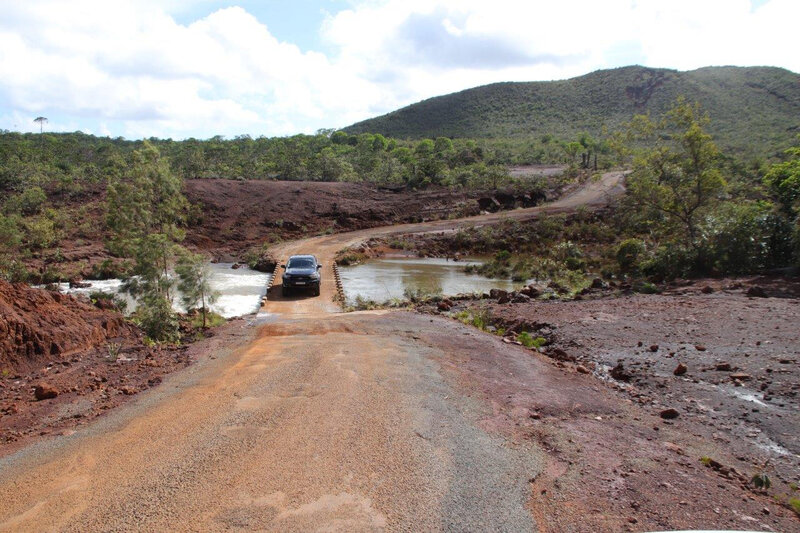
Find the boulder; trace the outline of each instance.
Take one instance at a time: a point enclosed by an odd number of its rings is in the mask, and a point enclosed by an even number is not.
[[[609,374],[616,380],[619,381],[627,382],[631,380],[632,376],[628,371],[626,371],[622,362],[618,362],[618,364],[610,370]]]
[[[57,390],[53,387],[45,383],[42,383],[35,386],[34,395],[37,401],[48,399],[56,398],[59,394]]]
[[[607,287],[607,284],[600,278],[594,278],[591,283],[591,288],[594,289],[603,289]]]
[[[676,376],[680,376],[684,375],[688,371],[688,367],[683,363],[679,363],[675,369],[674,368],[673,374]]]
[[[662,419],[671,420],[679,417],[679,413],[676,409],[672,408],[667,408],[669,409],[662,410],[659,415]]]
[[[490,290],[489,294],[490,298],[494,299],[498,299],[500,298],[508,295],[508,291],[507,291],[500,289],[494,288]]]
[[[530,301],[531,300],[530,296],[520,293],[513,297],[514,298],[510,301],[513,303],[525,303]]]
[[[542,288],[535,284],[531,284],[526,287],[526,294],[532,298],[536,298],[540,296],[544,292]]]
[[[767,296],[766,291],[762,287],[758,286],[752,286],[747,290],[746,295],[749,297],[753,297],[766,298]]]

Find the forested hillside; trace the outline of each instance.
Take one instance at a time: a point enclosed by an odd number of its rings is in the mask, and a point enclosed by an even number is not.
[[[375,132],[402,138],[446,137],[539,138],[546,135],[569,140],[584,132],[600,137],[603,129],[616,130],[636,114],[650,113],[656,115],[663,113],[681,96],[690,102],[698,102],[713,120],[709,130],[723,149],[750,156],[776,153],[790,144],[800,130],[800,75],[783,69],[770,67],[709,67],[687,72],[633,66],[599,71],[568,80],[546,82],[496,83],[426,100],[385,115],[355,124],[345,129],[350,133]]]

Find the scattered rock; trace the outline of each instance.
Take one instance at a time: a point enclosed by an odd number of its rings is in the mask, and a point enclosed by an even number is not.
[[[231,267],[231,269],[237,269],[241,268],[241,265],[238,263],[234,263]]]
[[[594,289],[603,289],[607,287],[607,285],[602,279],[598,278],[594,278],[591,283],[591,288]]]
[[[729,376],[732,380],[745,381],[752,379],[752,378],[749,374],[742,372],[734,372],[736,373],[731,373]]]
[[[747,297],[753,297],[766,298],[767,296],[766,291],[762,287],[758,286],[751,286],[746,292]]]
[[[51,386],[42,382],[41,384],[35,386],[34,395],[37,401],[48,399],[56,398],[59,394],[57,390]]]
[[[123,394],[128,395],[135,395],[138,391],[135,387],[125,386],[124,386],[120,389]]]
[[[706,351],[706,347],[702,345],[695,345],[695,349],[698,351]]]
[[[720,371],[731,371],[732,368],[730,363],[726,362],[721,362],[716,364],[715,369],[715,370]]]
[[[673,419],[678,418],[679,414],[679,413],[676,409],[672,408],[667,408],[669,409],[662,410],[659,415],[663,419],[669,420]]]
[[[92,286],[91,283],[85,282],[79,278],[69,279],[69,287],[72,288],[88,288]]]
[[[448,305],[448,303],[444,301],[442,301],[437,304],[437,309],[440,311],[448,311],[451,309],[451,305]]]
[[[585,366],[581,365],[577,365],[576,370],[578,373],[585,374],[589,374],[590,372]]]
[[[711,294],[715,292],[713,288],[712,287],[707,285],[701,289],[701,292],[704,294]]]
[[[654,344],[650,346],[649,349],[652,352],[657,352],[659,348],[659,345],[655,344]]]
[[[626,371],[621,361],[616,366],[611,369],[609,373],[615,380],[627,382],[632,378],[632,375]]]
[[[676,376],[680,376],[684,375],[688,371],[688,367],[683,363],[679,363],[675,369],[674,368],[673,374]]]
[[[531,300],[530,296],[520,293],[513,297],[514,298],[510,301],[513,303],[525,303],[530,301]]]
[[[569,354],[562,349],[557,347],[549,347],[545,353],[549,357],[555,359],[559,361],[573,362],[575,361],[575,357]]]
[[[508,291],[507,291],[500,289],[494,288],[490,290],[489,294],[490,298],[494,299],[498,299],[504,296],[508,296]]]

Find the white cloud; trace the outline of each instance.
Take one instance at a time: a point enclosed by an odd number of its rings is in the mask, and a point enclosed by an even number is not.
[[[303,52],[292,43],[279,41],[260,20],[239,7],[221,9],[186,25],[177,23],[170,13],[185,12],[189,2],[182,0],[29,0],[0,3],[0,120],[19,122],[21,117],[47,113],[54,119],[50,127],[73,125],[112,135],[176,137],[247,134],[286,134],[348,124],[435,95],[496,81],[561,79],[600,69],[638,62],[651,66],[690,69],[711,64],[776,65],[800,72],[800,57],[795,53],[793,25],[800,15],[800,1],[772,0],[754,9],[748,0],[617,0],[595,1],[375,0],[355,1],[350,8],[327,17],[320,28],[330,53]]]

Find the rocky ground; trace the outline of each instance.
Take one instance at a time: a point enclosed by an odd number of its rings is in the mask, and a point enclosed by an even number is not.
[[[544,301],[497,293],[490,299],[440,302],[436,312],[467,319],[481,315],[492,332],[500,328],[505,343],[518,343],[523,330],[546,344],[537,350],[566,371],[595,376],[599,385],[617,390],[621,402],[637,404],[649,412],[648,419],[628,420],[614,416],[578,421],[562,417],[545,406],[531,414],[532,418],[549,420],[537,438],[552,439],[563,462],[561,475],[590,487],[594,498],[614,500],[622,507],[629,506],[633,520],[656,520],[679,508],[694,519],[685,526],[695,526],[704,514],[714,524],[727,515],[730,528],[784,530],[771,516],[793,517],[789,501],[800,496],[796,490],[800,479],[800,346],[800,279],[762,278],[727,280],[680,281],[665,288],[662,294],[636,294],[601,282],[574,301]],[[682,487],[690,483],[709,483],[707,501],[694,501],[681,497]],[[765,472],[772,482],[769,491],[760,491],[753,485],[752,476]],[[662,491],[664,508],[659,509],[650,498]],[[596,440],[604,425],[611,430],[601,442]],[[614,439],[615,430],[625,438]],[[662,447],[654,453],[653,442]],[[631,529],[641,529],[632,520]]]
[[[138,393],[161,383],[163,376],[190,364],[198,352],[208,348],[212,338],[192,345],[170,346],[148,346],[143,343],[141,332],[104,301],[100,301],[101,308],[82,298],[0,281],[0,456],[20,448],[40,435],[68,434],[110,409],[123,403]],[[235,321],[226,326],[204,332],[205,337],[229,337],[239,321]]]

